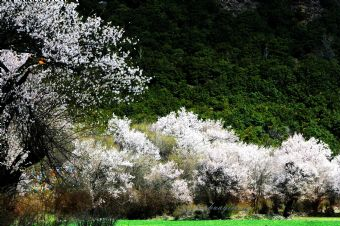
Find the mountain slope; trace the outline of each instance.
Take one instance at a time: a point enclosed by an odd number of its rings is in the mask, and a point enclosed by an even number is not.
[[[300,132],[308,136],[314,136],[323,140],[337,153],[340,149],[340,67],[339,63],[340,51],[340,6],[337,0],[320,0],[320,7],[317,14],[310,19],[310,11],[304,11],[294,0],[259,0],[255,7],[235,13],[222,7],[220,2],[211,0],[174,0],[170,1],[150,0],[114,0],[99,4],[95,1],[83,0],[81,10],[87,15],[95,12],[107,20],[125,28],[127,36],[139,38],[137,49],[132,51],[133,60],[143,68],[144,74],[153,78],[148,92],[132,104],[121,104],[117,106],[102,106],[98,111],[86,116],[86,120],[93,121],[99,118],[103,125],[112,112],[130,117],[138,121],[150,121],[182,106],[199,113],[202,117],[223,119],[226,125],[233,126],[245,142],[250,141],[265,145],[279,144],[282,139],[295,132]]]

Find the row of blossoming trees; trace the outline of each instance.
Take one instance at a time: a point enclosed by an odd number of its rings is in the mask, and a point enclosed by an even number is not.
[[[335,205],[340,193],[340,157],[331,157],[331,151],[326,144],[313,138],[306,140],[301,134],[296,134],[290,137],[277,148],[267,148],[241,142],[230,128],[224,129],[221,121],[201,120],[194,113],[181,109],[177,113],[173,112],[151,125],[147,134],[131,128],[131,121],[125,118],[121,119],[115,116],[109,121],[108,134],[114,141],[115,145],[108,147],[91,139],[83,139],[76,141],[72,159],[66,162],[63,166],[71,180],[78,182],[78,188],[88,191],[93,208],[108,208],[117,213],[122,208],[127,216],[132,213],[137,217],[148,217],[159,214],[172,212],[178,205],[192,203],[203,204],[209,207],[209,214],[211,218],[225,218],[225,205],[236,205],[240,203],[246,203],[251,206],[253,211],[258,212],[265,204],[269,205],[267,212],[278,213],[282,208],[284,217],[290,216],[295,204],[304,201],[309,203],[306,211],[315,213],[319,210],[321,202],[326,203],[330,211]],[[171,147],[165,145],[169,140],[173,141]]]

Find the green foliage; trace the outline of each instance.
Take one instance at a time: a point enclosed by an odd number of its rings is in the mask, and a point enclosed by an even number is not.
[[[188,1],[178,0],[167,1],[153,0],[112,0],[100,5],[97,1],[81,0],[82,10],[85,15],[96,13],[105,19],[123,27],[129,37],[139,38],[137,48],[131,50],[134,61],[143,68],[144,74],[153,78],[148,92],[130,104],[123,103],[116,106],[102,106],[84,120],[88,122],[98,122],[103,127],[113,111],[119,115],[125,115],[138,122],[149,122],[183,106],[198,113],[204,118],[222,118],[226,124],[234,127],[244,141],[267,145],[277,145],[290,134],[298,132],[321,139],[329,144],[336,154],[340,149],[340,38],[339,15],[340,5],[336,0],[327,0],[321,1],[324,8],[322,15],[309,23],[305,23],[287,6],[292,0],[261,0],[257,10],[244,12],[235,17],[229,12],[220,8],[215,0]]]
[[[150,125],[148,124],[143,123],[141,124],[136,124],[131,127],[142,132],[146,135],[148,139],[154,143],[159,149],[162,159],[169,159],[171,153],[175,147],[176,145],[176,141],[174,137],[162,135],[158,133],[154,132],[150,130]]]

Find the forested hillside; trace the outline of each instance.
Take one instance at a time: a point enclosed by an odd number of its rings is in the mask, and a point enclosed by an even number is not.
[[[336,0],[320,0],[318,8],[309,8],[308,1],[280,0],[259,0],[254,7],[245,7],[240,10],[231,9],[215,0],[109,0],[105,1],[81,0],[81,9],[86,16],[96,14],[107,20],[124,28],[128,37],[134,37],[138,47],[133,51],[133,61],[143,69],[145,75],[153,78],[146,93],[136,99],[134,103],[111,106],[102,105],[100,110],[86,115],[86,121],[98,120],[105,126],[113,111],[119,115],[125,115],[137,121],[151,121],[183,106],[197,113],[204,118],[220,118],[233,127],[244,141],[267,145],[278,144],[290,134],[297,132],[318,138],[329,144],[336,154],[340,151],[340,2]]]

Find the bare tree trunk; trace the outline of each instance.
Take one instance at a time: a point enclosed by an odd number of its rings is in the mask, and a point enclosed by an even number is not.
[[[257,214],[259,213],[260,201],[259,196],[256,194],[251,195],[253,196],[252,199],[252,205],[254,213]]]
[[[279,214],[280,200],[278,197],[273,197],[272,200],[273,203],[272,210],[274,214]]]
[[[14,200],[16,192],[16,187],[19,181],[19,180],[21,173],[19,172],[12,173],[3,166],[1,167],[0,168],[0,225],[11,225],[11,222],[12,224],[15,217],[14,216],[14,208],[15,210]]]
[[[21,172],[17,171],[16,172],[12,172],[9,170],[4,166],[0,166],[0,179],[1,177],[0,184],[0,193],[8,194],[11,193],[15,193],[15,190],[19,181],[21,174]]]
[[[319,210],[319,207],[322,200],[320,200],[322,199],[318,197],[317,199],[312,202],[312,212],[314,215],[318,214]]]
[[[295,199],[293,198],[291,198],[286,202],[285,207],[283,214],[284,217],[287,218],[290,216],[293,209],[293,205],[295,201]]]
[[[330,194],[329,197],[328,202],[329,200],[329,203],[327,207],[326,208],[326,212],[325,210],[326,216],[329,216],[330,217],[335,215],[334,206],[336,202],[336,195],[334,194]]]

